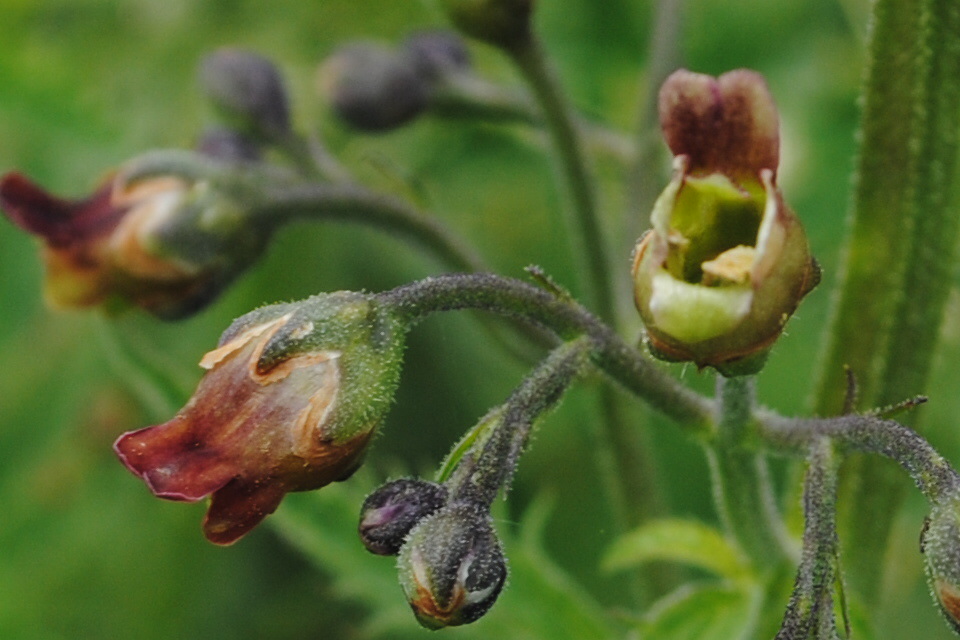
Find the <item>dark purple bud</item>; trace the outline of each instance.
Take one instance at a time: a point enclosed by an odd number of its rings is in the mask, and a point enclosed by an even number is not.
[[[405,124],[425,111],[428,105],[429,84],[418,72],[410,57],[372,43],[355,43],[342,48],[324,61],[319,71],[319,84],[321,92],[327,97],[338,116],[357,129],[368,131],[387,131]]]
[[[421,77],[431,80],[435,80],[449,73],[465,70],[470,66],[470,59],[469,52],[464,41],[458,34],[448,31],[439,30],[422,32],[411,35],[405,42],[403,46]]]
[[[276,137],[286,135],[290,129],[290,119],[287,95],[280,72],[270,60],[256,53],[236,48],[223,48],[203,58],[198,69],[201,88],[216,107],[239,128],[257,136]]]
[[[207,156],[220,160],[231,162],[255,162],[261,159],[261,150],[257,142],[244,133],[224,127],[214,127],[204,131],[197,143],[196,147],[198,151]]]
[[[424,518],[443,507],[447,499],[447,489],[441,485],[415,478],[403,478],[385,484],[369,495],[362,506],[358,531],[364,546],[373,553],[380,555],[397,555],[411,529]]]

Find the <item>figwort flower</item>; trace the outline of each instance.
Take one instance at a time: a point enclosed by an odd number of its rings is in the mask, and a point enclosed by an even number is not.
[[[760,74],[746,70],[733,71],[716,78],[683,70],[671,74],[660,91],[660,119],[665,139],[675,157],[673,179],[656,202],[651,218],[652,228],[636,245],[633,267],[636,304],[647,328],[650,348],[662,358],[718,368],[727,375],[756,372],[800,300],[817,284],[819,273],[800,222],[785,203],[776,182],[779,151],[778,111]]]
[[[419,622],[430,629],[467,624],[480,618],[494,604],[506,581],[507,571],[505,559],[492,525],[487,506],[469,502],[455,502],[420,521],[410,533],[400,552],[398,563],[401,585]]]
[[[242,207],[207,180],[192,181],[167,175],[127,182],[120,173],[108,179],[88,199],[66,200],[53,196],[18,173],[9,173],[0,180],[0,205],[14,224],[44,240],[43,257],[46,267],[45,295],[53,306],[84,307],[105,304],[132,304],[166,319],[185,317],[206,305],[263,251],[270,232],[249,225]]]
[[[121,435],[114,447],[121,461],[159,497],[182,501],[196,501],[211,495],[210,505],[203,527],[209,541],[230,545],[276,509],[286,492],[314,489],[348,477],[360,463],[364,451],[391,402],[398,380],[405,332],[386,311],[362,294],[343,292],[313,297],[303,302],[266,307],[241,317],[224,334],[217,349],[206,354],[199,364],[208,370],[188,404],[169,422]]]

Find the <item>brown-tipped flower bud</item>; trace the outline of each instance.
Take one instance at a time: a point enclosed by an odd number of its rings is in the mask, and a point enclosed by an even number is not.
[[[442,485],[415,478],[403,478],[385,484],[369,495],[362,505],[358,531],[364,546],[373,553],[380,555],[396,555],[399,551],[410,531],[425,517],[437,511],[446,504],[448,494],[447,489]]]
[[[112,176],[87,198],[69,201],[52,195],[16,172],[0,178],[0,206],[16,225],[44,240],[43,256],[46,267],[45,295],[53,306],[72,307],[135,305],[163,318],[174,319],[190,315],[210,302],[262,252],[269,238],[269,231],[251,226],[240,203],[206,180],[191,181],[178,177],[164,175],[128,182],[120,176]]]
[[[510,48],[523,43],[529,38],[534,0],[442,0],[442,5],[455,26],[469,36],[503,48]]]
[[[484,507],[468,502],[452,504],[423,519],[410,533],[400,552],[398,566],[401,585],[418,620],[424,627],[433,629],[470,623],[484,615],[494,603],[503,587],[507,574],[506,562],[489,515]]]
[[[347,477],[358,467],[365,449],[391,403],[398,381],[406,329],[368,295],[342,292],[312,297],[302,302],[265,307],[240,318],[222,335],[219,347],[205,355],[200,364],[208,370],[188,404],[169,422],[122,435],[113,446],[121,461],[159,497],[183,502],[212,497],[203,527],[207,539],[218,544],[232,544],[276,509],[286,492],[315,489]]]
[[[931,590],[945,617],[956,632],[960,634],[960,499],[946,498],[935,504],[922,532],[920,548],[925,558],[926,572]]]
[[[357,129],[374,132],[387,131],[402,126],[426,111],[429,99],[429,81],[421,76],[409,55],[399,53],[373,43],[353,43],[338,50],[323,62],[318,73],[318,82],[321,93],[327,97],[338,116]]]
[[[287,95],[281,75],[272,61],[256,53],[236,48],[223,48],[203,57],[199,67],[199,79],[202,90],[212,102],[234,126],[241,130],[260,137],[274,138],[286,135],[290,129],[290,116]]]
[[[454,32],[443,30],[435,30],[416,33],[407,38],[403,45],[403,49],[409,56],[418,74],[422,77],[432,81],[439,79],[448,74],[465,71],[470,65],[470,55],[465,43],[461,37]]]
[[[799,220],[787,206],[776,183],[779,143],[777,112],[761,75],[742,69],[715,78],[680,70],[669,77],[660,92],[660,119],[665,138],[675,155],[675,176],[655,204],[651,218],[652,228],[636,245],[633,267],[636,304],[647,330],[652,352],[671,361],[691,361],[701,367],[712,366],[727,375],[755,373],[801,299],[815,286],[820,276]]]

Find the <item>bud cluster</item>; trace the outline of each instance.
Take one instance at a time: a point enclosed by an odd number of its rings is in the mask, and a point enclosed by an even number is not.
[[[433,94],[452,75],[465,72],[469,65],[469,55],[462,40],[454,34],[442,31],[416,33],[411,36],[396,50],[373,42],[355,42],[340,48],[324,61],[318,72],[319,91],[329,100],[335,113],[348,124],[360,130],[372,132],[388,131],[406,124],[426,112],[430,107]]]

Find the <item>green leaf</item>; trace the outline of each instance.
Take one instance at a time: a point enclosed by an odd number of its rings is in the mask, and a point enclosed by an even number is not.
[[[659,640],[733,640],[752,638],[757,612],[758,599],[755,594],[740,588],[725,586],[686,585],[657,603],[639,629],[643,637]]]
[[[612,545],[604,558],[603,566],[608,572],[632,568],[647,562],[656,561],[676,562],[700,568],[725,578],[740,580],[750,577],[750,569],[746,558],[717,529],[696,521],[673,519],[664,519],[649,523],[623,536]]]

